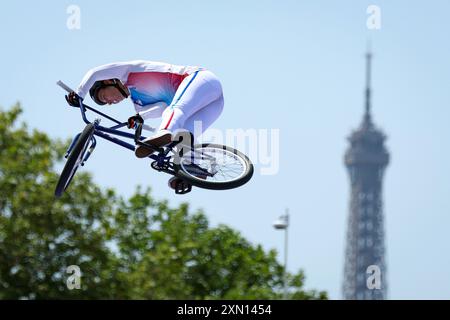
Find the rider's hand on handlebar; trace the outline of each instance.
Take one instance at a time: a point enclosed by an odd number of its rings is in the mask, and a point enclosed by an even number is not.
[[[137,123],[141,123],[141,125],[144,121],[144,119],[138,114],[136,114],[128,119],[127,127],[130,129],[133,128],[135,128]]]
[[[80,98],[77,93],[73,92],[70,92],[68,96],[67,94],[65,97],[67,102],[70,106],[77,107],[79,106],[79,100]]]

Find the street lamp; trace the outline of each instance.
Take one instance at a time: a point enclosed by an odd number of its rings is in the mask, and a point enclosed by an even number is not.
[[[277,220],[274,221],[273,225],[275,229],[280,230],[285,230],[285,234],[284,259],[285,259],[284,266],[283,280],[284,288],[284,292],[283,297],[286,301],[287,297],[287,268],[288,246],[288,238],[289,216],[289,211],[287,208],[286,211],[285,215],[280,216]]]

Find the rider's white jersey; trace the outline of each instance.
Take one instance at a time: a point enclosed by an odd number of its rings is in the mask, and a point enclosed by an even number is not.
[[[96,81],[118,78],[129,89],[132,100],[138,112],[149,109],[153,105],[170,105],[176,91],[184,78],[195,72],[204,69],[196,66],[182,66],[159,62],[139,60],[134,61],[118,62],[104,65],[94,68],[87,72],[76,91],[79,96],[84,99],[87,94]]]

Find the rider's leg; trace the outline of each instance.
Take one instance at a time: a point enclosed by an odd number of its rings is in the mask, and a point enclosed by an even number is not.
[[[219,117],[223,110],[224,106],[224,99],[222,95],[220,97],[203,108],[199,110],[188,118],[186,120],[182,128],[194,134],[196,139],[208,129]]]
[[[198,111],[191,116],[185,121],[183,129],[187,130],[192,133],[198,135],[194,138],[196,138],[208,129],[212,124],[220,115],[223,109],[224,103],[223,95],[220,98],[212,102],[208,105]],[[176,177],[172,177],[168,182],[169,187],[175,190],[177,186],[177,184],[182,182],[182,179]],[[198,178],[202,179],[206,179],[208,177],[205,175],[197,175]],[[200,130],[198,132],[194,129]],[[181,152],[181,149],[177,150]],[[194,163],[196,162],[194,158]]]
[[[222,91],[222,87],[217,77],[212,72],[204,70],[194,73],[184,79],[180,85],[170,106],[166,108],[163,114],[163,119],[158,132],[155,136],[151,137],[144,141],[156,146],[161,146],[167,144],[171,141],[173,131],[184,127],[186,120],[199,111],[208,106],[213,102],[217,100],[223,99]],[[137,147],[135,152],[137,157],[146,157],[154,151],[144,147]]]
[[[200,110],[207,107],[213,102],[221,98],[223,101],[222,87],[217,77],[211,71],[199,71],[201,72],[195,73],[184,79],[176,93],[172,103],[164,112],[160,130],[168,130],[172,132],[178,129],[185,128],[185,121]]]
[[[173,150],[178,153],[180,157],[191,149],[195,143],[198,143],[198,139],[218,118],[223,111],[224,103],[223,95],[216,100],[212,102],[192,115],[185,121],[182,129],[180,129],[173,133],[173,141],[183,141]],[[193,163],[197,163],[196,159],[192,159]]]
[[[217,120],[223,110],[224,104],[224,100],[221,87],[219,82],[219,90],[213,92],[220,91],[220,95],[210,102],[202,107],[190,109],[190,115],[186,117],[186,114],[181,114],[186,108],[175,109],[173,114],[179,116],[172,125],[172,129],[181,127],[193,134],[200,135],[204,132],[211,126],[213,122]],[[182,179],[173,176],[168,182],[169,187],[175,190],[178,183],[182,183]],[[205,179],[208,177],[200,174],[196,176],[201,179]],[[200,131],[196,132],[196,128],[200,129]],[[168,112],[173,110],[166,109]]]

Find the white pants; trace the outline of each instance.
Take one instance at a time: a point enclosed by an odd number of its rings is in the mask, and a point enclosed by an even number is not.
[[[194,122],[201,121],[201,135],[220,115],[224,106],[224,102],[221,83],[218,79],[212,72],[205,70],[201,70],[190,75],[183,80],[177,90],[171,104],[165,110],[162,115],[163,120],[158,130],[166,129],[172,132],[178,129],[185,129],[194,134]]]

